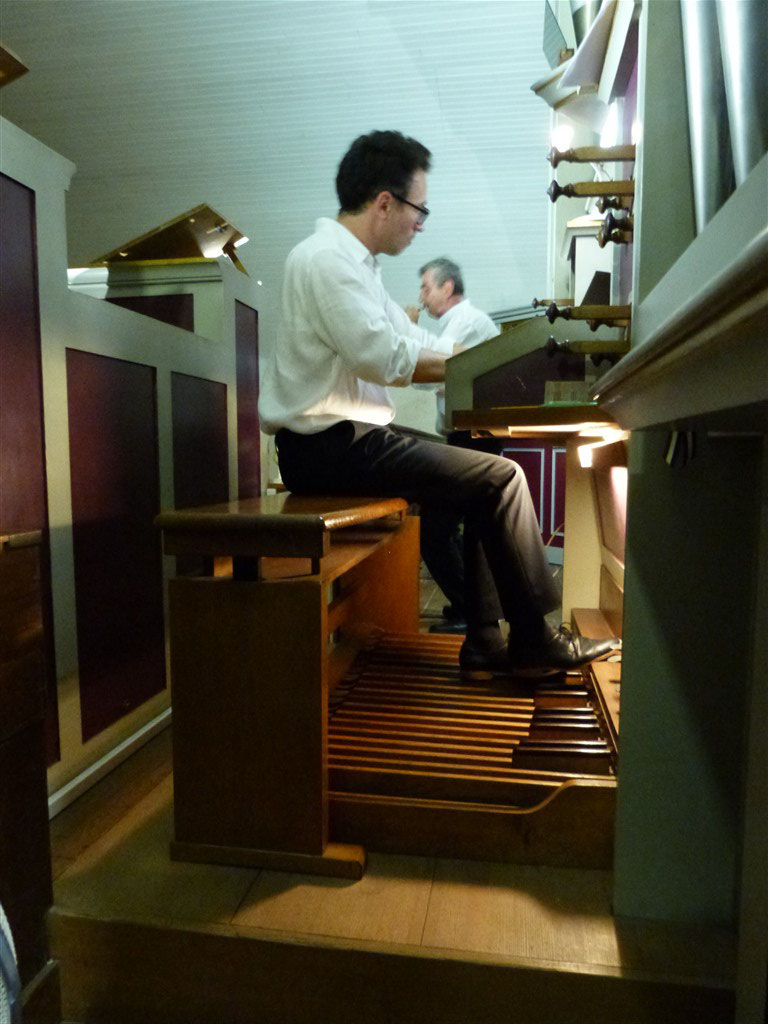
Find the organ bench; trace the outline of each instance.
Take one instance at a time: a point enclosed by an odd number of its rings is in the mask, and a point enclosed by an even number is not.
[[[302,497],[282,494],[166,513],[157,517],[167,555],[206,557],[208,576],[178,576],[169,583],[175,827],[172,858],[360,878],[367,850],[583,867],[606,867],[611,863],[615,793],[615,747],[593,673],[587,671],[538,683],[510,678],[467,683],[457,669],[460,638],[419,633],[418,521],[402,499]]]

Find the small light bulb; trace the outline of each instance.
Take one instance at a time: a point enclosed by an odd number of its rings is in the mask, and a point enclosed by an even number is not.
[[[601,147],[606,148],[616,145],[618,139],[619,129],[618,105],[614,103],[609,106],[607,117],[601,133],[600,142]]]
[[[585,444],[577,447],[579,463],[582,468],[589,468],[592,466],[593,446],[592,444]]]
[[[552,129],[551,140],[553,147],[562,152],[568,149],[572,142],[574,134],[574,129],[572,125],[567,123],[559,123]]]

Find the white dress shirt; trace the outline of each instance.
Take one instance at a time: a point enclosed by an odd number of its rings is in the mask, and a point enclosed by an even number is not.
[[[328,217],[318,219],[315,233],[294,248],[287,259],[283,284],[281,319],[275,349],[261,390],[259,408],[262,430],[273,435],[281,426],[299,433],[316,433],[346,419],[378,425],[391,423],[395,409],[385,387],[409,385],[422,348],[448,353],[453,351],[452,331],[448,330],[439,338],[414,324],[383,288],[378,260],[346,227]]]
[[[450,337],[452,343],[458,342],[465,348],[470,348],[484,341],[499,335],[500,329],[486,313],[471,304],[469,300],[465,298],[447,310],[437,321],[441,337],[446,336]],[[436,390],[437,416],[436,428],[439,433],[447,433],[445,422],[445,388],[443,383],[434,386]]]

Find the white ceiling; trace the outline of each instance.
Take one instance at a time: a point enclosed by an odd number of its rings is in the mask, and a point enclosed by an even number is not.
[[[209,203],[252,240],[239,252],[252,277],[261,280],[262,337],[271,330],[283,263],[289,248],[311,231],[316,216],[336,213],[333,181],[338,161],[353,137],[375,128],[396,128],[424,142],[434,153],[428,201],[433,212],[425,232],[399,260],[385,260],[384,279],[395,298],[404,303],[416,299],[418,266],[436,255],[450,255],[464,266],[469,295],[489,312],[521,305],[545,289],[546,259],[549,109],[530,92],[530,84],[549,70],[541,50],[545,0],[140,0],[1,0],[0,38],[31,70],[0,91],[0,113],[78,165],[68,200],[70,265],[81,265],[199,204]]]

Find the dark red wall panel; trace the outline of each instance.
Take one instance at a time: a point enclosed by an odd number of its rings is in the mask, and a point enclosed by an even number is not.
[[[228,440],[227,419],[227,390],[225,384],[176,372],[171,374],[174,484],[174,502],[176,509],[223,502],[229,500]],[[209,575],[213,570],[210,560],[202,557],[186,556],[176,558],[176,575]]]
[[[227,390],[225,384],[175,372],[171,374],[172,392],[173,453],[174,473],[174,503],[176,508],[224,502],[229,498],[227,413]]]
[[[70,349],[66,351],[77,627],[83,738],[84,742],[165,687],[165,670],[161,556],[160,541],[152,523],[159,509],[159,479],[155,371],[153,367]]]
[[[3,532],[16,532],[42,529],[46,521],[46,513],[39,329],[34,220],[34,192],[2,175],[0,198],[0,216],[2,224],[2,244],[0,248],[0,323],[2,342],[0,372],[0,526]]]
[[[565,450],[544,439],[517,439],[503,443],[499,453],[517,462],[522,467],[528,483],[544,543],[554,548],[563,549],[565,500]]]
[[[107,297],[106,301],[122,307],[187,330],[193,333],[194,329],[194,299],[192,294],[169,294],[167,295],[121,296],[113,296]]]
[[[260,437],[258,411],[259,382],[258,331],[258,312],[236,300],[235,306],[236,320],[237,431],[238,439],[238,493],[240,498],[258,497],[261,489],[260,454]]]
[[[39,599],[43,631],[41,641],[46,708],[45,732],[48,765],[59,759],[58,708],[53,629],[42,396],[41,349],[36,261],[35,192],[4,175],[0,175],[0,414],[0,535],[41,530],[39,553]]]

